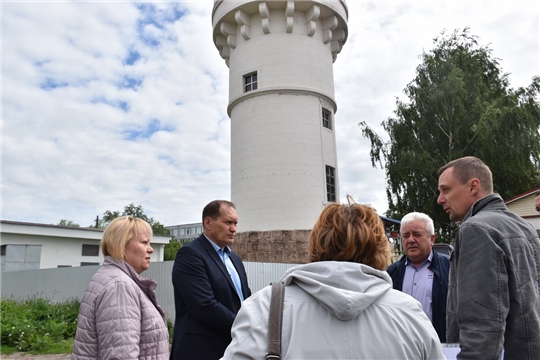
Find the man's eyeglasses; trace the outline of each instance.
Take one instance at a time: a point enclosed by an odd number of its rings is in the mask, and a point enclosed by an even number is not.
[[[540,208],[539,207],[535,207],[536,211],[539,212],[540,212]]]

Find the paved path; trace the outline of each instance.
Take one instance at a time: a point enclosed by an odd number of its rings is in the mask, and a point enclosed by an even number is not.
[[[71,358],[71,354],[67,354],[47,355],[33,355],[25,353],[14,353],[10,355],[0,355],[0,359],[15,360],[50,360],[69,359]]]

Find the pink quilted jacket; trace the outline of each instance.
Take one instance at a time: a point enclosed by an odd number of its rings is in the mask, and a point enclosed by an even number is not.
[[[132,267],[123,261],[119,261],[107,255],[102,267],[93,276],[86,290],[79,310],[78,323],[72,355],[72,359],[146,359],[165,360],[169,358],[169,349],[168,332],[163,311],[157,303],[155,294],[156,282],[151,279],[140,277]]]

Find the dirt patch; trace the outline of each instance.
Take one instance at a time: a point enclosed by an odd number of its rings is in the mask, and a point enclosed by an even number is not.
[[[28,360],[43,360],[64,359],[69,359],[71,358],[71,354],[66,354],[44,355],[33,355],[25,353],[14,353],[10,355],[0,355],[1,360],[2,359],[7,359]]]

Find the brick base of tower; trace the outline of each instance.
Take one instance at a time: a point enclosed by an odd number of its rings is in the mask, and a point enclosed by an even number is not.
[[[235,237],[234,243],[231,247],[236,254],[238,254],[243,261],[252,262],[282,263],[303,264],[308,262],[307,247],[308,249],[308,242],[311,230],[274,230],[272,231],[256,231],[237,233]]]

